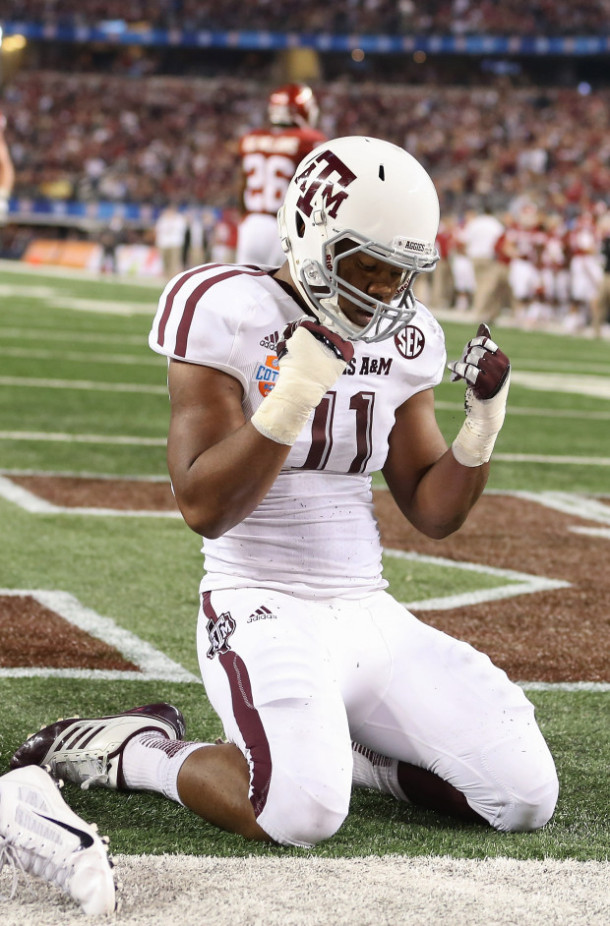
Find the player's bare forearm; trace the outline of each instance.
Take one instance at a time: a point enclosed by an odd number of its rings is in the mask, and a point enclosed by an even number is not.
[[[484,489],[489,473],[489,464],[471,467],[460,464],[440,431],[434,411],[434,399],[432,390],[427,390],[412,397],[397,410],[395,426],[390,437],[389,453],[383,471],[389,489],[404,516],[423,534],[433,539],[442,539],[457,530],[463,523]]]
[[[417,529],[432,539],[443,539],[460,528],[484,490],[489,474],[489,463],[476,467],[466,467],[457,462],[451,450],[447,450],[421,478],[407,508],[403,512]]]
[[[466,382],[465,408],[466,418],[449,451],[438,428],[433,411],[432,395],[429,391],[412,398],[399,410],[384,474],[401,510],[418,529],[431,538],[441,539],[459,528],[480,496],[487,482],[490,460],[496,439],[504,421],[510,377],[510,361],[491,338],[489,328],[481,323],[475,336],[466,343],[461,360],[449,364],[453,380]],[[402,480],[397,476],[402,458],[408,461]]]
[[[171,361],[169,371],[169,388],[172,408],[168,442],[168,466],[177,503],[187,524],[197,533],[207,537],[218,537],[249,515],[265,496],[278,474],[290,448],[267,439],[245,420],[241,404],[241,386],[232,377],[211,368]]]
[[[218,443],[207,449],[190,462],[168,455],[170,473],[177,501],[186,523],[197,533],[210,538],[218,537],[239,523],[253,511],[267,494],[277,476],[290,449],[265,438],[248,422]]]

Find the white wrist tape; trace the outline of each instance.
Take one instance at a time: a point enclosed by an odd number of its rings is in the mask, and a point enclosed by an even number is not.
[[[268,394],[252,417],[251,422],[262,435],[278,443],[292,446],[307,421],[313,408],[317,407],[324,395],[346,368],[346,361],[339,358],[304,327],[298,327],[288,341],[288,351],[279,361],[280,373],[272,391]]]
[[[471,387],[466,390],[466,419],[452,445],[453,455],[460,464],[470,467],[479,466],[489,461],[498,435],[504,422],[510,379],[510,371],[499,392],[492,399],[482,400],[476,398]]]

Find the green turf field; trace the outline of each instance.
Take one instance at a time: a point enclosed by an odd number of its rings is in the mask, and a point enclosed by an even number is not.
[[[166,477],[165,442],[168,418],[164,360],[148,350],[146,339],[160,287],[19,271],[0,265],[0,473],[34,472]],[[6,770],[12,751],[36,728],[61,716],[110,713],[153,700],[171,700],[185,711],[189,738],[214,737],[222,733],[199,684],[194,639],[200,559],[198,538],[176,519],[31,512],[0,495],[0,521],[3,525],[0,587],[6,590],[39,589],[65,592],[182,667],[193,679],[183,682],[0,674],[4,718],[0,731],[0,771]],[[610,693],[605,690],[550,690],[530,692],[559,769],[562,795],[554,819],[541,833],[502,835],[480,827],[460,826],[376,794],[355,793],[349,818],[339,834],[313,852],[325,856],[353,856],[388,852],[483,857],[607,859],[609,844]],[[497,490],[556,491],[610,496],[610,346],[608,342],[500,328],[494,333],[513,362],[514,376],[506,424],[498,440],[489,488]],[[257,847],[203,825],[183,809],[153,794],[83,793],[68,785],[65,792],[72,806],[110,835],[114,852],[177,852],[228,855],[270,854],[288,851]],[[386,569],[392,590],[403,600],[413,601],[503,584],[509,581],[484,572],[461,572],[446,565],[407,562],[387,556]],[[447,439],[453,438],[462,420],[463,387],[449,383],[448,375],[437,391],[438,418]],[[449,356],[457,358],[475,326],[444,322]]]

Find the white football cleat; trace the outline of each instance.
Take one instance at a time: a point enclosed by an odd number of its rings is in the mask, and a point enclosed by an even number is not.
[[[86,823],[64,803],[57,785],[46,771],[35,765],[11,771],[0,777],[0,871],[6,863],[14,865],[15,875],[11,897],[15,893],[18,870],[23,871],[52,883],[78,903],[86,914],[96,915],[112,913],[116,907],[116,887],[106,842],[98,835],[96,827]]]
[[[62,720],[45,727],[26,741],[14,754],[10,764],[13,769],[31,765],[48,766],[53,777],[67,780],[80,785],[85,790],[92,786],[123,790],[125,785],[122,769],[124,747],[133,737],[144,732],[155,732],[172,740],[183,740],[185,733],[184,717],[178,709],[167,703],[156,703],[140,707],[115,715],[92,719],[73,718]]]

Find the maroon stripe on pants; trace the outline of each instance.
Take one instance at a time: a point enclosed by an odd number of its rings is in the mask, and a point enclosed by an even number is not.
[[[250,800],[257,818],[266,805],[271,780],[272,764],[269,744],[261,718],[253,702],[252,689],[246,664],[240,656],[229,648],[226,652],[219,653],[218,657],[228,679],[231,695],[234,716],[252,761],[251,795]],[[216,622],[219,617],[211,603],[211,592],[205,592],[202,597],[203,611],[209,621]]]

